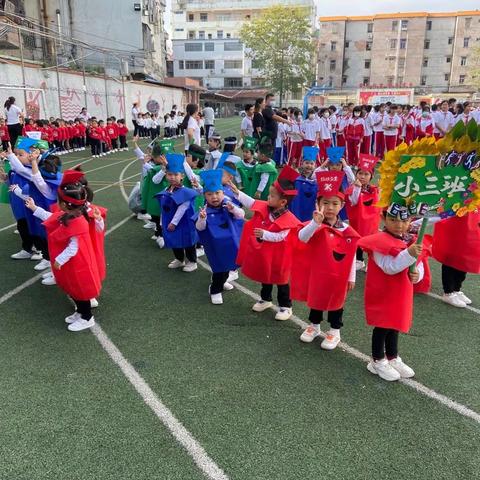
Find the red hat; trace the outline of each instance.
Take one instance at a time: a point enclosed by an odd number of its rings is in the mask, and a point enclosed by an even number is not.
[[[317,197],[328,197],[337,196],[343,200],[345,197],[343,193],[340,190],[345,173],[342,171],[318,171],[316,175],[318,187]]]
[[[367,171],[373,174],[375,166],[378,162],[379,158],[373,155],[365,154],[360,153],[359,163],[358,164],[359,170]]]
[[[290,181],[294,185],[296,180],[299,176],[299,173],[290,166],[286,165],[283,168],[278,178],[274,183],[274,187],[280,192],[284,195],[289,196],[294,196],[299,192],[295,189],[291,190],[284,190],[281,186],[278,180],[283,179]]]
[[[75,170],[66,170],[63,174],[62,181],[58,189],[58,194],[61,199],[66,202],[71,204],[80,206],[85,204],[86,200],[86,190],[85,193],[85,199],[79,199],[73,198],[65,194],[64,191],[66,189],[66,185],[69,185],[79,183],[81,178],[85,175],[83,171]]]

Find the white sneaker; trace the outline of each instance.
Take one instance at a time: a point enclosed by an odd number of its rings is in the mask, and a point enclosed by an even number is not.
[[[364,269],[365,267],[365,263],[364,261],[356,260],[355,266],[357,271],[360,270]]]
[[[13,233],[18,235],[19,233],[19,232],[16,228],[13,232]]]
[[[285,321],[289,319],[292,315],[293,311],[292,312],[292,308],[286,307],[280,307],[279,311],[277,312],[275,316],[275,320],[281,321]]]
[[[11,258],[17,260],[31,259],[32,255],[32,254],[22,249],[22,250],[16,253],[11,255]]]
[[[238,270],[237,272],[236,270],[234,271],[229,272],[229,275],[227,281],[229,283],[233,282],[237,280],[238,280],[239,276]]]
[[[148,229],[155,229],[156,227],[155,223],[150,221],[147,221],[143,226],[143,228]]]
[[[198,267],[196,262],[188,262],[188,260],[183,268],[183,271],[189,273],[194,271],[197,270]]]
[[[65,323],[70,324],[74,323],[75,322],[80,319],[81,319],[81,314],[76,311],[71,315],[67,316],[65,319]]]
[[[390,366],[391,366],[399,373],[402,378],[411,378],[415,376],[415,373],[413,369],[404,363],[400,357],[395,358],[389,361]]]
[[[311,343],[316,337],[320,336],[321,330],[320,325],[312,324],[311,324],[303,331],[300,337],[300,340],[305,343]]]
[[[39,261],[43,259],[43,255],[42,254],[38,252],[35,252],[31,255],[30,260],[35,261]]]
[[[180,261],[176,259],[174,260],[168,264],[168,268],[173,269],[183,268],[185,265],[185,263]]]
[[[160,236],[158,238],[157,236],[156,242],[159,248],[164,248],[165,244],[164,238]]]
[[[442,301],[448,304],[458,308],[466,308],[467,304],[463,301],[461,297],[458,296],[456,292],[448,294],[443,294],[442,299]]]
[[[151,236],[151,240],[152,240],[156,241],[158,238],[158,236],[154,234],[154,235]]]
[[[223,304],[223,298],[221,293],[217,293],[219,294],[212,294],[211,297],[211,303],[215,305],[219,305]]]
[[[49,278],[47,277],[51,277],[53,276],[53,272],[50,270],[42,274],[42,279]]]
[[[336,348],[341,339],[340,334],[340,330],[338,329],[333,329],[331,328],[326,334],[326,336],[322,342],[321,344],[321,348],[325,350],[332,350]]]
[[[42,271],[45,270],[50,267],[50,261],[45,259],[42,259],[34,268],[34,270],[38,271]]]
[[[196,249],[196,253],[197,257],[200,257],[205,255],[204,249],[201,247]]]
[[[145,221],[149,221],[151,220],[151,216],[147,213],[143,214],[142,213],[138,213],[137,215],[137,219],[140,220]]]
[[[252,308],[253,311],[258,312],[262,312],[272,307],[273,305],[273,303],[269,301],[260,300],[254,304]]]
[[[223,287],[224,287],[225,292],[226,291],[230,291],[234,289],[234,286],[228,282],[225,282]]]
[[[400,373],[394,368],[390,364],[388,360],[385,358],[381,360],[373,361],[373,360],[368,363],[367,368],[370,372],[377,375],[381,378],[387,381],[398,381],[401,377]]]
[[[56,280],[54,276],[55,275],[52,275],[45,278],[41,281],[42,284],[48,286],[56,285]]]
[[[464,292],[458,291],[460,292],[455,292],[458,298],[462,300],[466,305],[468,305],[472,304],[472,300],[463,293]]]
[[[81,318],[72,323],[67,327],[69,331],[76,332],[91,328],[95,325],[95,321],[93,315],[90,320],[86,320]]]
[[[90,300],[90,304],[91,308],[98,308],[99,304],[98,300],[95,298],[94,298]]]

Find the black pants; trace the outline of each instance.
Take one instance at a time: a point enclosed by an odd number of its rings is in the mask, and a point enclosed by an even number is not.
[[[50,260],[48,249],[47,237],[36,236],[32,238],[34,243],[35,248],[41,252],[43,256],[43,259],[48,260]]]
[[[196,263],[197,259],[196,250],[195,244],[194,246],[189,247],[182,249],[184,248],[176,248],[172,249],[175,257],[178,260],[182,262],[184,261],[186,256],[188,261],[192,263]]]
[[[341,309],[327,312],[327,320],[330,324],[331,328],[336,329],[340,329],[343,325],[342,319],[343,317],[343,308]],[[316,325],[320,324],[323,319],[323,311],[311,309],[309,315],[309,319],[311,323]]]
[[[462,284],[466,278],[466,273],[446,265],[442,265],[442,282],[444,293],[448,294],[461,291]]]
[[[277,285],[277,299],[279,307],[284,307],[291,308],[292,304],[290,297],[290,288],[288,283],[283,285]],[[273,284],[262,284],[261,292],[260,295],[262,300],[271,302],[273,298],[272,296],[273,288]]]
[[[162,229],[160,216],[152,215],[151,216],[151,220],[154,224],[155,222],[155,235],[158,237],[162,237],[163,235]]]
[[[81,315],[82,319],[87,320],[87,321],[91,319],[93,315],[92,316],[91,305],[90,300],[86,301],[82,301],[73,299],[74,302],[76,306],[76,311]]]
[[[98,155],[101,153],[100,146],[100,140],[92,138],[90,140],[91,150],[92,156],[97,155]]]
[[[118,138],[112,138],[111,141],[112,150],[114,150],[118,148]]]
[[[218,273],[213,273],[212,276],[210,288],[210,293],[211,295],[221,293],[224,289],[224,285],[228,278],[229,274],[229,272],[216,272]]]
[[[139,130],[138,124],[136,120],[132,120],[133,126],[134,126],[134,130],[133,135],[136,136],[138,134]]]
[[[364,253],[362,249],[361,248],[357,248],[356,255],[356,260],[361,261],[365,260],[364,259]]]
[[[8,145],[9,141],[7,140],[2,140],[2,149],[3,151],[7,151],[8,149]],[[13,149],[13,144],[12,147]]]
[[[17,220],[17,229],[21,238],[22,242],[22,249],[30,253],[31,253],[34,244],[34,240],[29,231],[28,226],[27,220],[24,218]]]
[[[77,136],[78,148],[84,148],[86,144],[86,138],[82,136],[78,137]]]
[[[209,134],[210,130],[214,131],[214,125],[205,125],[205,138],[208,145]]]
[[[397,330],[375,327],[372,336],[372,356],[374,360],[382,360],[386,355],[389,360],[398,357],[398,339],[399,333]]]
[[[13,150],[15,146],[16,141],[19,136],[21,136],[22,130],[22,126],[19,122],[18,124],[7,125],[8,133],[9,131],[10,142]]]
[[[125,135],[121,135],[119,136],[120,144],[120,148],[126,148],[128,147]]]

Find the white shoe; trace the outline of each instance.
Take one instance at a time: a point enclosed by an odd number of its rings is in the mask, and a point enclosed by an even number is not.
[[[462,300],[466,305],[468,305],[472,304],[472,300],[463,293],[464,292],[458,291],[460,292],[455,292],[458,298]]]
[[[235,270],[230,272],[228,277],[227,282],[230,283],[235,281],[238,280],[239,276],[238,271]]]
[[[147,213],[143,214],[142,213],[138,213],[137,215],[137,219],[139,220],[146,221],[150,221],[152,216]]]
[[[225,292],[226,291],[230,291],[234,289],[234,286],[228,282],[225,282],[223,287],[224,287]]]
[[[292,308],[286,307],[280,307],[279,311],[277,312],[275,316],[275,320],[281,321],[285,321],[289,319],[292,315],[293,311],[292,312]]]
[[[272,307],[273,305],[273,303],[269,301],[260,300],[254,304],[252,308],[253,311],[258,312],[262,312]]]
[[[365,262],[363,261],[356,260],[355,266],[357,271],[360,270],[364,269],[365,267]]]
[[[76,332],[91,328],[95,325],[95,321],[93,315],[88,321],[84,319],[81,318],[76,321],[72,323],[67,327],[69,331]]]
[[[13,232],[13,233],[18,235],[19,233],[19,232],[16,228]]]
[[[183,268],[185,265],[185,263],[180,261],[176,259],[174,260],[168,264],[168,268],[173,269]]]
[[[415,373],[413,369],[404,363],[400,357],[395,358],[389,361],[390,366],[391,366],[399,373],[402,378],[411,378],[415,376]]]
[[[157,236],[156,242],[159,248],[164,248],[165,244],[164,238],[160,236],[158,238]]]
[[[52,275],[43,279],[41,283],[44,285],[49,286],[56,285],[56,280],[54,276]]]
[[[223,298],[221,293],[217,293],[219,294],[212,294],[211,297],[211,303],[215,305],[219,305],[223,304]]]
[[[11,255],[11,258],[17,260],[31,259],[32,255],[32,254],[22,249],[22,250],[16,253]]]
[[[194,271],[197,270],[198,267],[196,262],[188,262],[188,260],[183,268],[183,271],[189,273]]]
[[[50,268],[50,261],[45,259],[42,259],[34,268],[34,270],[38,271],[42,271],[48,269],[46,268]]]
[[[53,272],[50,270],[42,274],[42,279],[44,279],[49,277],[53,277]]]
[[[337,346],[341,339],[340,336],[340,331],[337,329],[330,329],[326,334],[326,336],[320,345],[322,349],[327,350],[334,350]]]
[[[155,223],[150,221],[146,222],[143,226],[143,228],[148,229],[155,229],[156,227]]]
[[[204,249],[202,248],[198,248],[197,247],[196,252],[197,257],[200,257],[205,255]]]
[[[94,298],[90,300],[90,304],[91,308],[98,308],[99,304],[98,300],[95,298]]]
[[[300,337],[300,340],[305,343],[311,343],[316,337],[320,336],[321,330],[320,325],[312,324],[305,329]]]
[[[158,238],[158,236],[154,234],[151,238],[151,240],[152,240],[156,241]]]
[[[442,301],[448,304],[458,308],[466,308],[467,304],[463,301],[461,297],[459,297],[456,292],[448,294],[444,294],[442,297]]]
[[[74,323],[75,322],[80,319],[81,319],[81,314],[76,311],[71,315],[67,316],[65,319],[65,323],[70,324]]]
[[[367,368],[370,372],[377,375],[381,378],[387,381],[398,381],[401,377],[400,373],[394,368],[390,364],[388,360],[385,358],[381,360],[373,361],[373,360],[368,363]]]
[[[42,254],[38,252],[35,252],[31,255],[30,260],[35,261],[39,261],[43,259],[43,255]]]

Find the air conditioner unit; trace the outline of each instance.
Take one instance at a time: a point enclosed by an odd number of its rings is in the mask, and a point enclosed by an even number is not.
[[[210,74],[214,74],[215,72],[216,71],[212,69],[211,71],[210,69]]]

